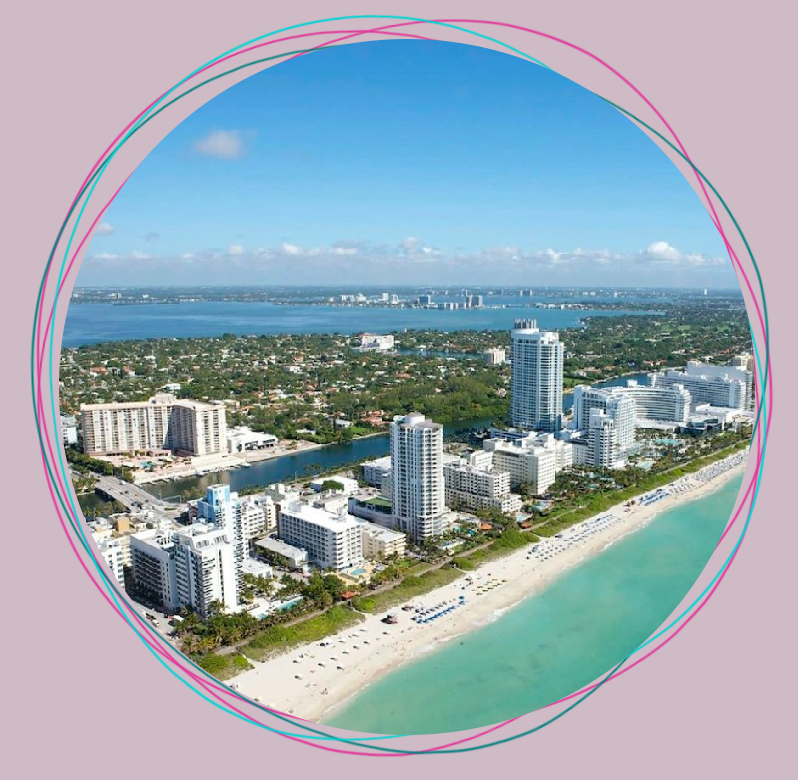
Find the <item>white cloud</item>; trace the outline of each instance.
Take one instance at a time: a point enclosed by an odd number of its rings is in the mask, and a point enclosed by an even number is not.
[[[667,260],[678,260],[681,256],[679,250],[669,244],[665,241],[656,241],[649,245],[645,251],[649,255],[656,259]]]
[[[168,274],[170,263],[174,265],[175,279],[191,266],[191,278],[185,281],[217,279],[228,273],[231,264],[246,266],[252,282],[293,281],[324,284],[345,275],[375,283],[386,283],[400,278],[411,283],[443,283],[524,285],[535,279],[545,279],[547,284],[608,284],[658,286],[703,286],[715,283],[727,284],[734,278],[728,259],[681,251],[665,241],[656,241],[637,251],[618,252],[607,249],[526,249],[510,245],[474,251],[443,252],[414,238],[407,238],[391,247],[362,241],[338,241],[329,246],[304,247],[287,241],[272,247],[247,248],[242,244],[231,244],[225,249],[209,247],[170,256],[152,256],[138,250],[124,255],[101,253],[87,259],[102,267],[102,261],[118,261],[113,265],[121,271],[129,264],[131,275],[145,270]],[[302,262],[286,263],[286,258]]]
[[[234,160],[243,157],[247,151],[241,131],[236,130],[219,130],[210,133],[195,143],[194,151],[200,154],[226,160]]]
[[[95,232],[95,236],[108,236],[112,235],[115,231],[115,227],[111,224],[107,222],[101,222],[97,228]]]
[[[280,251],[282,254],[291,255],[293,256],[303,254],[302,248],[296,245],[287,242],[283,242],[280,247]]]

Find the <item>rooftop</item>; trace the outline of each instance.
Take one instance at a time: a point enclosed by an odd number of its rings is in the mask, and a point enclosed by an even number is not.
[[[334,531],[338,531],[350,527],[354,527],[357,523],[354,517],[345,512],[337,515],[323,509],[318,508],[299,502],[293,502],[282,508],[281,515],[294,517]]]

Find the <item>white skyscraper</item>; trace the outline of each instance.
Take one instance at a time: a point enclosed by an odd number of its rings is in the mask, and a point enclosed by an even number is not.
[[[174,534],[175,575],[179,604],[190,606],[204,617],[210,616],[214,602],[219,603],[225,612],[234,612],[239,605],[240,565],[236,559],[236,545],[230,540],[228,530],[216,527],[212,524],[196,523]]]
[[[511,332],[511,359],[512,363],[511,404],[512,425],[517,428],[555,433],[559,432],[562,426],[562,396],[564,348],[556,332],[546,332],[538,330],[535,320],[516,320],[514,328]]]
[[[207,488],[205,498],[196,502],[196,516],[226,531],[228,540],[233,547],[234,551],[235,570],[238,586],[241,587],[243,561],[246,554],[247,539],[245,534],[244,505],[236,493],[231,493],[229,485],[225,484],[215,484]]]
[[[155,529],[134,534],[130,537],[134,584],[138,593],[159,603],[168,612],[175,612],[185,606],[197,611],[202,617],[208,617],[213,603],[218,602],[226,612],[236,611],[239,603],[239,565],[236,560],[236,546],[230,539],[228,531],[211,523],[195,523],[178,531]]]
[[[588,437],[588,459],[589,465],[605,468],[612,468],[616,465],[618,458],[618,452],[617,435],[614,420],[604,411],[594,407],[590,413]]]
[[[623,465],[623,453],[634,443],[636,411],[634,399],[626,395],[614,395],[607,399],[605,408],[590,408],[588,427],[588,464],[602,468],[617,468]]]
[[[442,530],[442,516],[445,510],[445,495],[443,465],[443,427],[418,413],[411,413],[403,417],[397,417],[391,425],[391,483],[392,511],[400,528],[418,540],[440,534]]]

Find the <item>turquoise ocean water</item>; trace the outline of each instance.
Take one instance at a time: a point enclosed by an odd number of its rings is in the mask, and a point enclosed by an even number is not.
[[[450,732],[491,724],[529,712],[569,694],[600,677],[652,635],[670,615],[700,575],[730,517],[743,479],[736,477],[711,494],[660,513],[650,524],[612,544],[608,549],[564,573],[544,590],[525,600],[485,627],[448,641],[438,649],[398,669],[366,689],[322,721],[329,725],[374,733],[409,734]]]

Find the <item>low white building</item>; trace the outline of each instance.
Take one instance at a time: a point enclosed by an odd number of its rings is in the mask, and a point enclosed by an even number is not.
[[[400,558],[404,555],[406,547],[406,534],[373,523],[364,521],[360,523],[363,556],[369,560],[383,560],[394,555]]]
[[[278,524],[278,534],[281,539],[289,544],[307,550],[310,562],[322,569],[343,570],[362,563],[363,557],[360,523],[344,509],[338,514],[297,502],[282,507]]]
[[[98,547],[100,553],[119,584],[124,586],[124,576],[125,554],[124,546],[122,540],[109,536],[101,537],[93,533],[94,540]]]
[[[333,476],[320,477],[313,479],[310,483],[311,488],[316,492],[321,492],[324,484],[332,482],[341,485],[341,489],[335,492],[340,492],[346,495],[351,495],[355,493],[360,489],[357,480],[339,475],[331,475]]]
[[[493,454],[493,469],[509,472],[511,489],[526,484],[534,495],[543,495],[555,480],[557,473],[573,466],[573,447],[569,442],[558,439],[552,434],[532,434],[508,440],[504,438],[493,438],[483,441],[483,449]]]
[[[444,467],[444,476],[446,505],[451,508],[476,510],[484,508],[495,508],[504,513],[518,512],[523,504],[520,496],[510,493],[510,472],[495,468],[492,463],[493,453],[483,451],[474,453],[468,460],[448,463]]]
[[[78,432],[76,419],[74,416],[61,414],[60,418],[62,430],[62,438],[63,442],[66,446],[77,445],[78,441]]]
[[[309,556],[307,550],[298,547],[273,537],[269,536],[259,539],[255,543],[255,549],[268,557],[274,554],[291,569],[300,570],[304,568],[308,563]]]
[[[364,333],[360,335],[360,349],[366,351],[387,351],[394,348],[394,336],[389,334],[385,335],[380,335],[374,334]]]
[[[368,484],[374,487],[382,488],[384,478],[390,476],[391,468],[391,456],[386,456],[375,460],[365,462],[361,464],[361,472],[363,480]]]
[[[227,448],[230,453],[236,453],[255,450],[271,449],[275,447],[278,442],[278,438],[272,434],[266,433],[256,432],[249,428],[244,426],[240,426],[227,429]]]
[[[489,348],[482,353],[485,363],[492,366],[503,365],[506,361],[506,350],[501,348]]]

